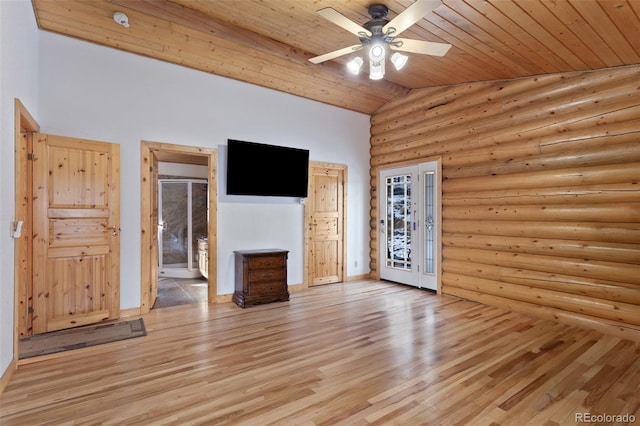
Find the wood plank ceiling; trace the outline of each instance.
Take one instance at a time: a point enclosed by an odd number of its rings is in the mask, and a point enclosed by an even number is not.
[[[441,6],[403,33],[402,37],[453,44],[450,50],[443,58],[411,54],[408,65],[399,72],[389,67],[383,81],[370,81],[366,72],[357,76],[349,75],[344,65],[354,54],[316,65],[309,63],[308,58],[358,43],[357,37],[319,16],[315,11],[330,6],[357,23],[363,24],[369,20],[367,8],[371,0],[32,0],[37,21],[40,28],[119,49],[289,93],[355,111],[370,114],[394,97],[408,93],[411,89],[564,72],[599,69],[640,63],[640,0],[444,0]],[[389,20],[412,4],[414,0],[378,0],[389,7]],[[113,11],[123,11],[129,16],[130,28],[124,28],[112,20]]]

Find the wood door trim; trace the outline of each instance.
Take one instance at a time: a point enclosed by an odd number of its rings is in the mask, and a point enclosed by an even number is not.
[[[158,248],[157,239],[153,237],[152,227],[158,225],[154,223],[153,189],[158,177],[157,168],[158,161],[173,161],[181,163],[208,165],[209,216],[208,229],[208,252],[209,256],[208,269],[208,303],[214,303],[218,302],[217,293],[217,150],[212,148],[205,148],[147,141],[141,141],[141,300],[140,313],[146,313],[150,311],[152,302],[151,298],[154,282],[153,271],[158,259]],[[157,206],[155,206],[156,213],[157,218]]]
[[[347,265],[347,202],[348,198],[347,193],[348,171],[348,166],[343,164],[323,162],[309,161],[309,182],[308,193],[312,194],[314,189],[311,170],[315,168],[320,168],[338,170],[342,172],[343,179],[342,228],[342,262],[343,266],[342,277],[342,281],[347,281],[346,271]],[[305,279],[304,287],[308,287],[312,285],[313,281],[312,272],[310,265],[311,251],[311,215],[312,213],[308,202],[305,202],[304,209],[304,229],[303,234],[304,242],[303,271]]]
[[[40,126],[20,100],[16,98],[14,102],[15,174],[15,221],[23,220],[22,237],[15,240],[14,263],[14,330],[13,334],[14,340],[13,350],[14,360],[18,360],[18,341],[21,336],[28,336],[29,332],[29,316],[28,309],[29,289],[32,273],[31,246],[31,207],[32,203],[31,190],[32,179],[28,155],[31,151],[30,143],[33,133],[39,132]]]

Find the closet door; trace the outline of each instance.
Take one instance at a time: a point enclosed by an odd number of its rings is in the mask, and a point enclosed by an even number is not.
[[[331,164],[311,164],[309,176],[309,195],[306,202],[307,223],[309,228],[308,237],[309,281],[310,286],[341,282],[344,278],[345,194],[346,166]]]

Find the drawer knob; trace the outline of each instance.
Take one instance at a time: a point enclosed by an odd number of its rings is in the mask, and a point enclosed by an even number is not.
[[[262,276],[264,278],[271,278],[273,275],[273,273],[263,273]]]

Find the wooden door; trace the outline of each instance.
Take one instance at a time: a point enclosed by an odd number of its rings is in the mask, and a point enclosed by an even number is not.
[[[314,167],[313,163],[310,169],[310,189],[307,201],[309,232],[308,254],[309,258],[309,286],[318,285],[343,281],[344,222],[345,218],[344,207],[344,191],[346,167],[333,165],[318,165]]]
[[[33,150],[33,317],[33,330],[35,334],[84,325],[117,318],[119,314],[119,276],[120,272],[119,211],[119,145],[36,133]]]

